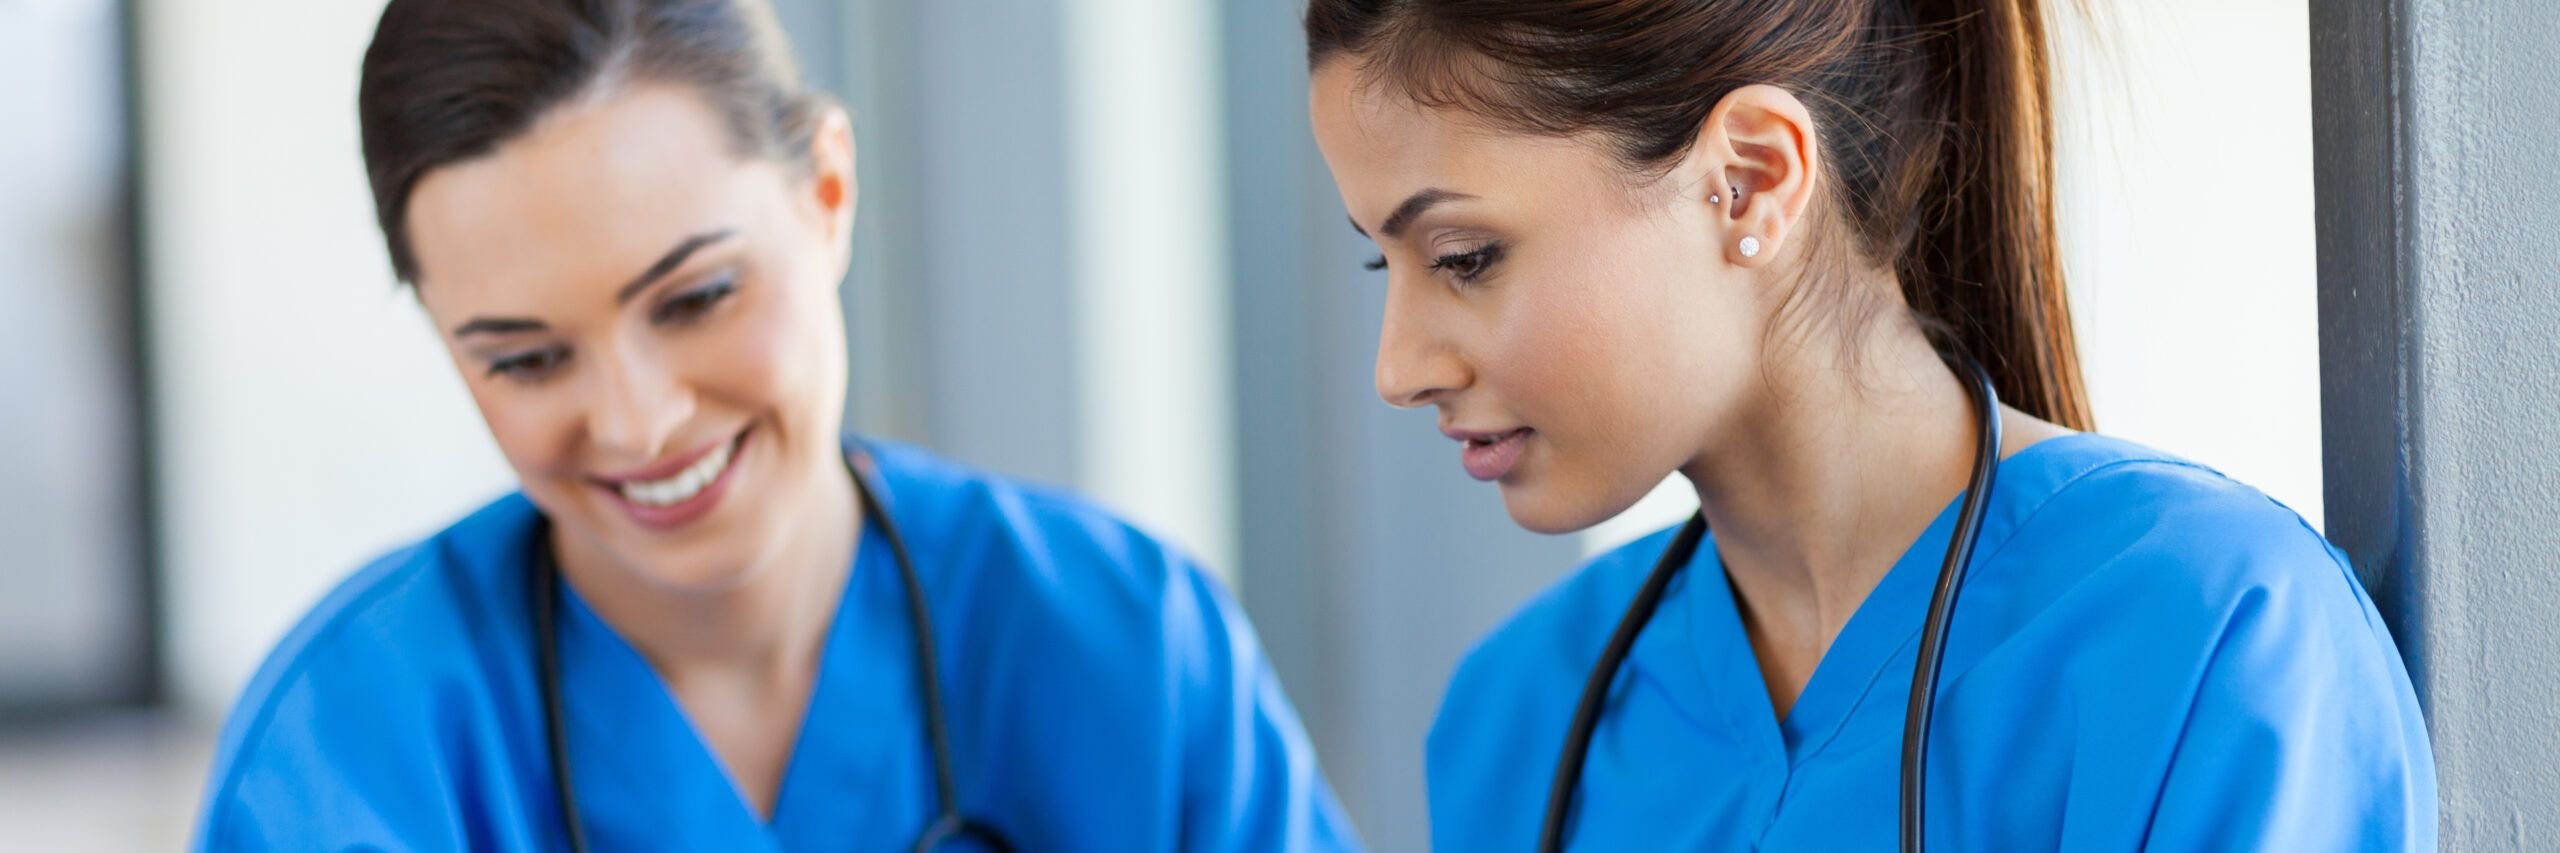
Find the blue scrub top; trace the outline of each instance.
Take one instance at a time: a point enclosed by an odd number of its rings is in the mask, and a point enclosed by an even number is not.
[[[2043,441],[2002,462],[1947,645],[1928,762],[1927,844],[1938,850],[2433,850],[2437,817],[2433,760],[2419,707],[2392,639],[2345,561],[2289,509],[2212,471],[2118,440],[2077,434]],[[1670,590],[1619,673],[1590,749],[1568,836],[1572,850],[1892,850],[1896,840],[1901,737],[1919,632],[1957,510],[1952,501],[1866,599],[1836,638],[1785,720],[1776,717],[1710,536]],[[1431,818],[1438,850],[1528,850],[1534,845],[1555,763],[1588,670],[1674,531],[1664,531],[1603,555],[1541,596],[1473,650],[1458,669],[1427,744]]]
[[[968,470],[905,446],[872,444],[893,520],[907,539],[931,607],[962,807],[1026,850],[1353,850],[1359,846],[1243,613],[1189,559],[1079,499]],[[197,838],[197,849],[565,850],[547,757],[527,598],[537,509],[521,496],[507,496],[426,541],[383,558],[340,585],[280,644],[248,687],[222,735]],[[567,587],[559,626],[569,749],[590,844],[597,850],[904,850],[937,812],[906,601],[886,538],[867,528],[826,643],[810,706],[769,823],[745,803],[649,664]]]

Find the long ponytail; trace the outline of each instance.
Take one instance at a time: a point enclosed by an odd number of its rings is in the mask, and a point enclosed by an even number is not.
[[[1311,65],[1354,53],[1426,104],[1461,107],[1527,131],[1558,135],[1597,130],[1615,141],[1620,159],[1635,169],[1652,169],[1683,153],[1719,100],[1741,86],[1763,82],[1787,88],[1807,104],[1822,134],[1837,203],[1864,262],[1896,272],[1906,302],[1937,343],[1960,346],[1986,364],[2004,401],[2025,412],[2077,430],[2092,427],[2055,240],[2050,72],[2040,0],[1313,0],[1305,17]],[[1509,70],[1485,74],[1479,58]]]
[[[1912,308],[1986,365],[2003,400],[2022,411],[2076,430],[2093,429],[2056,239],[2050,63],[2040,0],[1913,0],[1915,25],[1930,38],[1932,61],[1943,76],[1932,89],[1942,95],[1947,136],[1937,163],[1920,165],[1916,236],[1895,267]]]

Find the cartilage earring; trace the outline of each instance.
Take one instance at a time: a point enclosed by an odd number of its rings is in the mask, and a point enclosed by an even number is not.
[[[1748,258],[1756,256],[1760,249],[1760,242],[1754,236],[1744,236],[1739,240],[1738,249],[1743,257]]]
[[[1711,193],[1707,200],[1712,205],[1716,205],[1721,203],[1721,196],[1717,194]]]

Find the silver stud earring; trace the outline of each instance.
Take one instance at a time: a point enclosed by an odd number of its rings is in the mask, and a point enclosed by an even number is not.
[[[1738,246],[1740,254],[1746,258],[1754,257],[1760,251],[1760,243],[1756,237],[1746,236],[1740,239]]]
[[[1721,203],[1721,199],[1720,195],[1711,193],[1707,200],[1708,200],[1711,205],[1716,205]]]

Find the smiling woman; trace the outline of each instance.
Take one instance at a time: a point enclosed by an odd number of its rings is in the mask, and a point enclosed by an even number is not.
[[[820,111],[799,164],[739,155],[702,87],[641,78],[552,107],[516,139],[486,155],[425,172],[410,187],[402,216],[385,216],[386,228],[405,228],[413,281],[488,425],[525,489],[563,531],[563,568],[574,582],[613,564],[676,589],[740,586],[754,567],[819,562],[851,549],[853,502],[838,458],[846,347],[836,298],[853,210],[850,137],[841,110]],[[704,480],[679,475],[714,457],[730,462]]]
[[[232,714],[212,776],[198,842],[205,849],[560,849],[905,849],[959,839],[1037,849],[1346,849],[1356,845],[1248,625],[1224,593],[1188,559],[1074,497],[1018,485],[904,448],[841,434],[848,345],[837,300],[856,203],[853,139],[845,112],[800,85],[766,7],[746,0],[394,0],[366,56],[360,99],[366,158],[393,267],[415,291],[522,490],[344,581],[273,653]]]

